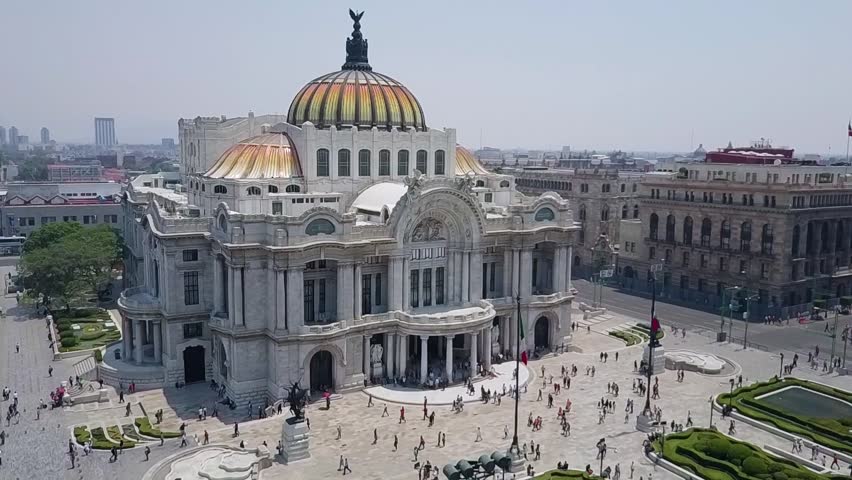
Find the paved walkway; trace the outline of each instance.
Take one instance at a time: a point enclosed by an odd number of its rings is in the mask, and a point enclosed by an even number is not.
[[[451,405],[458,397],[462,397],[465,402],[477,401],[480,396],[480,389],[484,388],[493,392],[502,392],[515,385],[514,373],[516,362],[512,361],[493,365],[493,369],[496,375],[474,383],[475,389],[475,395],[469,395],[464,385],[457,385],[442,389],[433,390],[401,387],[394,385],[371,387],[365,390],[366,394],[372,395],[375,401],[382,401],[401,404],[422,405],[425,396],[428,405]],[[522,388],[529,381],[530,373],[526,367],[521,363],[519,383]]]

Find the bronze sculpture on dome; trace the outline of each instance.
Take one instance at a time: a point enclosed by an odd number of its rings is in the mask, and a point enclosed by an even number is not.
[[[368,44],[366,39],[364,39],[360,29],[360,20],[365,12],[357,13],[350,9],[349,12],[350,17],[353,21],[353,31],[350,38],[346,40],[346,62],[341,69],[348,70],[364,70],[371,71],[372,69],[368,62]]]

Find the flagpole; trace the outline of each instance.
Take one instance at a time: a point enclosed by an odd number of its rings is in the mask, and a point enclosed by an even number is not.
[[[516,376],[515,395],[514,422],[514,431],[512,443],[510,448],[510,452],[514,449],[515,452],[519,452],[518,426],[519,410],[519,397],[520,393],[519,388],[520,364],[520,338],[522,334],[521,330],[522,326],[521,316],[521,298],[519,294],[516,297],[518,324],[518,333],[516,336],[516,363],[515,378]]]

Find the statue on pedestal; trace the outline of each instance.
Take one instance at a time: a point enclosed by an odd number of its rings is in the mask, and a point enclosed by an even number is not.
[[[288,395],[287,400],[290,410],[293,414],[296,422],[304,421],[305,418],[304,413],[307,402],[307,391],[299,386],[299,382],[294,382],[288,390]]]
[[[373,344],[370,349],[370,354],[371,370],[372,378],[383,378],[384,373],[382,360],[383,354],[383,347],[379,344]]]

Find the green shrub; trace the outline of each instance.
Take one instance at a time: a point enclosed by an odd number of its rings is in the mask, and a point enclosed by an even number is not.
[[[766,474],[768,470],[767,464],[761,459],[756,456],[752,456],[745,458],[742,462],[742,469],[744,473],[751,475]]]
[[[98,316],[104,312],[98,308],[80,308],[72,311],[72,317],[76,318],[80,318],[94,316]]]
[[[100,349],[96,349],[94,353],[94,356],[96,363],[101,363],[103,360],[103,355],[101,350]]]
[[[164,438],[176,438],[180,436],[180,432],[173,432],[161,431],[151,425],[150,420],[146,417],[139,417],[135,419],[135,424],[142,435],[153,438],[159,438],[161,432]]]
[[[728,451],[731,447],[730,442],[725,438],[717,438],[710,441],[709,446],[707,453],[711,456],[715,458],[722,459],[726,459]]]
[[[64,333],[72,330],[71,324],[69,323],[65,323],[67,324],[59,324],[56,330],[60,333]]]
[[[86,426],[79,426],[74,428],[73,432],[76,440],[79,444],[83,445],[91,439],[91,436]]]
[[[76,346],[78,343],[78,339],[75,337],[71,335],[62,338],[61,342],[61,346],[67,348]]]
[[[105,336],[106,333],[102,331],[96,331],[98,332],[89,333],[85,333],[80,335],[80,340],[85,341],[91,341],[96,340],[104,336]]]
[[[772,476],[773,480],[788,480],[788,476],[783,472],[779,471],[772,474]]]
[[[753,454],[751,449],[747,446],[743,444],[738,443],[730,447],[727,453],[727,459],[734,463],[741,464],[745,459],[749,457]]]

